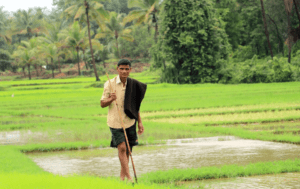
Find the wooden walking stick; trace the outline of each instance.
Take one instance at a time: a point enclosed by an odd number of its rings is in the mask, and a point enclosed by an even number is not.
[[[124,132],[126,143],[129,153],[129,155],[130,155],[133,168],[135,178],[136,182],[137,183],[138,183],[136,173],[134,164],[130,148],[126,132],[123,120],[122,119],[121,113],[116,100],[115,101],[115,102],[119,115],[121,122],[122,127]],[[109,83],[111,91],[113,92],[113,90],[109,77],[110,76],[106,73]]]

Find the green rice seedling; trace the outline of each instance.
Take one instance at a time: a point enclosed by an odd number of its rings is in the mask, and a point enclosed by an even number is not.
[[[158,119],[153,119],[153,121],[158,122],[179,123],[191,123],[195,124],[196,123],[201,125],[205,124],[206,125],[220,124],[241,123],[262,122],[266,122],[284,120],[292,120],[299,119],[300,115],[298,110],[291,110],[287,111],[265,112],[246,113],[232,114],[219,115],[203,116],[186,117],[182,117],[170,119],[166,118]]]
[[[270,104],[248,105],[242,106],[220,107],[207,108],[195,109],[178,110],[172,111],[165,111],[145,112],[143,113],[143,117],[150,119],[160,118],[183,117],[193,116],[208,115],[224,114],[241,113],[247,113],[258,112],[269,111],[296,110],[300,109],[300,104],[296,103],[290,103],[292,104],[285,103],[281,103],[283,104]]]
[[[198,180],[218,178],[229,178],[245,176],[249,176],[267,174],[273,174],[289,172],[295,172],[300,171],[300,159],[293,159],[295,160],[290,160],[269,162],[265,162],[251,163],[247,165],[242,166],[236,165],[225,165],[218,167],[207,167],[183,169],[173,169],[165,171],[158,171],[147,173],[142,175],[141,180],[146,183],[170,183],[180,181],[185,181]]]
[[[12,173],[6,174],[0,173],[0,178],[1,188],[6,189],[13,189],[36,188],[46,188],[53,189],[51,188],[60,189],[87,189],[85,188],[94,189],[102,188],[111,189],[119,188],[124,189],[166,189],[170,187],[168,187],[154,184],[150,185],[140,184],[135,184],[134,186],[129,182],[122,182],[114,178],[101,178],[89,176],[79,176],[75,175],[66,177],[62,176],[46,174],[32,174]]]
[[[24,154],[20,153],[20,151],[18,147],[12,146],[0,146],[0,151],[1,155],[0,162],[0,174],[14,173],[15,172],[20,173],[31,174],[33,173],[38,174],[42,174],[47,173],[44,171],[33,162]]]
[[[196,108],[219,107],[253,104],[267,104],[276,102],[277,103],[295,103],[299,102],[298,96],[300,92],[292,88],[291,91],[286,90],[286,86],[279,85],[268,90],[268,86],[263,86],[267,89],[261,91],[256,89],[251,92],[247,91],[252,87],[237,86],[241,88],[233,89],[237,87],[222,85],[182,85],[182,86],[167,84],[161,84],[157,85],[149,85],[146,95],[141,108],[141,111],[175,110]],[[80,107],[80,103],[84,102],[84,99],[89,99],[91,104],[99,101],[102,94],[103,89],[87,88],[82,87],[73,90],[57,88],[41,90],[19,91],[14,94],[14,98],[11,97],[13,91],[5,91],[0,94],[0,102],[8,108],[11,106],[20,107],[18,108],[26,107],[31,101],[36,102],[37,106],[42,107],[38,104],[50,101],[44,108],[58,106],[60,102],[74,100]],[[217,94],[216,91],[222,91],[222,94]],[[281,86],[282,93],[278,92]],[[260,89],[260,85],[254,86]],[[174,91],[171,95],[169,91]],[[255,95],[255,99],[251,97]],[[282,97],[284,93],[285,98]],[[176,101],[175,104],[172,102]]]
[[[149,84],[141,109],[145,133],[138,138],[141,145],[163,143],[168,139],[209,137],[207,136],[233,135],[243,138],[295,143],[300,143],[299,136],[293,133],[297,131],[297,124],[286,123],[290,120],[300,120],[298,108],[300,103],[299,97],[300,91],[298,82],[290,83],[253,84],[232,85],[210,84],[183,85],[169,84]],[[82,78],[43,80],[3,82],[7,90],[0,92],[0,115],[2,123],[0,130],[5,131],[17,129],[25,136],[29,129],[34,134],[42,133],[44,138],[29,137],[23,146],[14,147],[15,152],[51,151],[85,149],[110,146],[110,135],[106,120],[107,109],[100,108],[100,99],[104,88],[88,87],[95,83],[94,78]],[[171,178],[165,178],[167,172],[162,172],[161,182],[168,180],[174,183],[179,180],[199,179],[242,176],[289,170],[298,171],[289,165],[296,166],[292,163],[281,165],[287,169],[268,169],[273,166],[264,162],[268,167],[255,167],[226,166],[222,169],[215,167],[203,168],[200,172],[196,170],[190,170],[186,172],[179,170],[175,173],[170,173]],[[142,81],[149,83],[154,81],[154,76],[132,75]],[[263,123],[261,122],[284,121],[283,128],[275,123]],[[100,84],[108,79],[102,75]],[[4,155],[6,164],[11,156]],[[3,154],[7,152],[2,150]]]

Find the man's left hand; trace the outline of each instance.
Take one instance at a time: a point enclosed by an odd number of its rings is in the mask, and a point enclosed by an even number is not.
[[[144,127],[142,123],[138,123],[138,134],[141,135],[144,131]]]

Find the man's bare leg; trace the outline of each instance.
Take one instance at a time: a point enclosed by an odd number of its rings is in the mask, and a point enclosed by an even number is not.
[[[118,147],[118,152],[121,165],[121,169],[120,178],[122,180],[124,180],[126,176],[128,180],[132,180],[132,179],[129,172],[129,164],[128,166],[129,160],[129,155],[130,154],[126,153],[126,146],[125,142],[120,143],[117,147]]]

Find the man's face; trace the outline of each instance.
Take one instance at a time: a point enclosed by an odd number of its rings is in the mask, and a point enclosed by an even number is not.
[[[126,79],[129,75],[129,74],[131,71],[131,67],[128,65],[122,65],[118,66],[117,70],[119,74],[119,77],[122,78]]]

